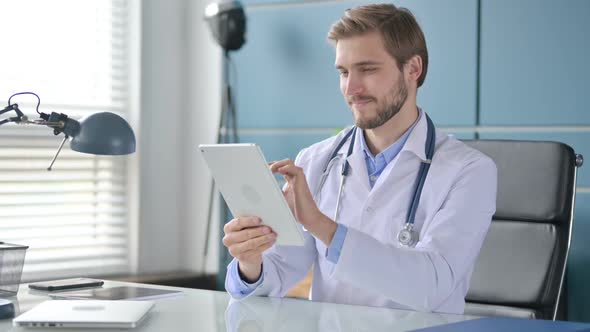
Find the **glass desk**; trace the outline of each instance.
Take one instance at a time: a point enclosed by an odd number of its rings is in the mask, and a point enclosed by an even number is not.
[[[110,287],[126,285],[180,290],[185,294],[181,296],[155,300],[156,305],[139,327],[129,331],[206,331],[210,332],[233,331],[304,331],[308,332],[319,331],[404,331],[478,318],[473,316],[425,313],[401,310],[313,302],[299,299],[284,299],[260,297],[253,297],[240,302],[232,300],[230,296],[223,292],[130,283],[105,281],[104,287]],[[29,289],[27,285],[21,285],[18,296],[9,299],[15,303],[17,315],[30,309],[41,302],[50,299],[46,293]],[[13,328],[11,319],[0,320],[0,332],[13,331],[56,331],[56,328],[36,329]],[[83,331],[75,329],[67,329],[67,331]],[[107,329],[95,329],[92,331],[101,331]]]

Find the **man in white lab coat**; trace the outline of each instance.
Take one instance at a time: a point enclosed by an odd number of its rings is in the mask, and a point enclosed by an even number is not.
[[[342,18],[331,27],[328,38],[336,48],[335,65],[340,74],[340,89],[350,107],[358,130],[353,134],[355,142],[347,155],[352,137],[348,138],[338,152],[340,157],[325,171],[331,155],[349,130],[302,150],[294,161],[286,160],[273,163],[270,170],[283,174],[287,182],[284,192],[296,219],[305,229],[305,247],[273,246],[277,235],[256,216],[233,219],[225,225],[224,243],[234,259],[227,268],[226,289],[236,299],[252,295],[282,296],[305,276],[313,263],[314,269],[310,299],[318,301],[462,314],[473,267],[495,211],[497,171],[492,159],[440,131],[435,131],[435,149],[431,163],[425,154],[428,133],[427,116],[416,104],[417,89],[423,84],[427,71],[428,55],[424,36],[413,15],[406,9],[384,4],[363,6],[347,10]],[[430,164],[413,223],[417,243],[405,247],[398,237],[407,222],[408,210],[413,198],[420,168],[423,163]],[[339,196],[341,164],[349,162],[350,172]]]

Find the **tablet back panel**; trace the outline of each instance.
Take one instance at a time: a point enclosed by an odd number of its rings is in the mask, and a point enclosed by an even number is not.
[[[261,218],[263,223],[271,227],[277,235],[277,245],[303,245],[304,241],[301,229],[294,217],[259,147],[255,144],[217,144],[215,145],[200,145],[199,147],[213,177],[234,217],[241,216],[257,216]]]

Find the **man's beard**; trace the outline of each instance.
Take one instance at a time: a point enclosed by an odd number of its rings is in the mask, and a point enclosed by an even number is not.
[[[396,86],[392,87],[392,88],[384,100],[384,103],[377,105],[377,114],[374,118],[364,119],[360,115],[355,119],[357,127],[364,129],[374,129],[383,125],[399,112],[407,99],[408,91],[403,76],[400,76]]]

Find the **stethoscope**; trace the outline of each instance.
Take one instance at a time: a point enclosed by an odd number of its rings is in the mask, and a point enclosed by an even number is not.
[[[427,135],[425,147],[426,160],[422,160],[416,181],[416,185],[403,229],[399,231],[397,238],[401,246],[406,247],[414,247],[418,241],[418,235],[414,227],[415,216],[419,203],[423,186],[425,181],[433,158],[435,143],[435,133],[434,126],[428,115],[424,112],[427,122]],[[350,142],[346,156],[341,169],[341,177],[334,216],[334,221],[337,222],[344,184],[349,172],[350,166],[347,159],[352,153],[356,136],[357,127],[353,126],[339,142],[330,156],[322,174],[316,194],[316,201],[319,202],[322,189],[329,174],[331,169],[337,160],[343,157],[338,152],[350,137]]]

